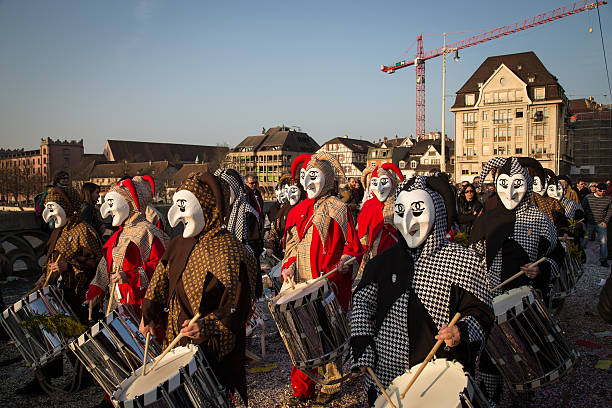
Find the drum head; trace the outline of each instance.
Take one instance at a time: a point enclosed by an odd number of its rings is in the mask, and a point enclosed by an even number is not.
[[[327,284],[327,280],[323,279],[315,282],[311,281],[303,282],[296,285],[295,284],[295,288],[290,288],[283,291],[271,301],[273,305],[282,305],[301,298],[318,290]]]
[[[418,407],[461,407],[461,401],[459,395],[468,385],[468,380],[461,364],[444,359],[437,359],[429,362],[414,384],[413,384],[402,400],[400,396],[420,366],[416,365],[407,372],[396,378],[386,390],[392,402],[397,408]],[[389,406],[384,396],[380,395],[375,402],[375,408],[381,408]]]
[[[517,305],[521,304],[523,298],[527,297],[532,291],[532,288],[529,286],[521,286],[521,287],[513,289],[495,297],[492,303],[495,316],[499,316],[504,314],[508,310]]]
[[[155,390],[158,386],[179,373],[179,368],[187,366],[194,359],[198,351],[197,346],[190,345],[183,347],[177,347],[170,351],[159,363],[154,370],[150,371],[154,363],[147,364],[147,374],[142,376],[142,366],[134,373],[120,384],[118,389],[113,393],[112,398],[117,401],[127,401],[149,393]]]

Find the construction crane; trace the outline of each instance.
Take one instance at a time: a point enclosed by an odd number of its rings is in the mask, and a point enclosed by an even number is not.
[[[422,35],[417,36],[417,54],[414,60],[403,60],[390,66],[381,65],[381,71],[391,74],[400,69],[410,66],[415,64],[416,78],[416,136],[419,141],[425,134],[425,61],[442,55],[450,49],[457,50],[468,48],[492,40],[563,18],[575,14],[585,11],[592,10],[607,4],[607,1],[582,0],[567,6],[555,9],[509,25],[492,29],[478,35],[426,52],[423,49]]]

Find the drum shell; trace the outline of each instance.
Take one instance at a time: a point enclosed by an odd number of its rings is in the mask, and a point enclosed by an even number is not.
[[[130,376],[136,369],[142,366],[145,344],[145,339],[139,331],[139,320],[133,306],[123,304],[96,323],[86,332],[70,343],[69,347],[105,391],[110,394],[116,390],[120,383]],[[161,353],[161,347],[152,336],[149,343],[148,362]]]
[[[197,350],[191,360],[180,368],[173,376],[164,380],[149,392],[139,395],[132,399],[120,400],[120,391],[127,386],[132,378],[128,378],[121,383],[118,388],[111,396],[111,400],[117,407],[126,408],[154,407],[159,408],[179,408],[214,407],[225,408],[234,407],[226,390],[220,385],[201,351],[193,343],[183,347],[178,347],[170,351],[165,358],[170,358],[178,350],[187,348],[193,351]],[[141,369],[131,376],[142,376]],[[151,375],[148,370],[147,375]]]
[[[6,309],[3,313],[0,321],[27,363],[34,368],[42,366],[62,353],[66,348],[71,338],[66,338],[58,333],[52,333],[40,328],[31,332],[19,323],[38,313],[48,316],[59,314],[70,316],[78,321],[71,309],[63,299],[63,292],[54,286],[48,286],[24,297]]]
[[[272,299],[268,305],[294,365],[301,370],[316,368],[336,360],[349,350],[349,335],[348,322],[327,280],[317,290],[306,292],[304,296],[278,305],[277,301],[283,293]]]
[[[511,388],[519,392],[526,392],[551,383],[566,374],[572,367],[578,356],[575,350],[569,346],[563,337],[560,327],[553,321],[543,303],[532,288],[520,301],[499,315],[496,311],[496,322],[491,332],[485,349]],[[499,298],[510,294],[514,291],[523,290],[518,288],[499,296],[494,299],[494,305]]]

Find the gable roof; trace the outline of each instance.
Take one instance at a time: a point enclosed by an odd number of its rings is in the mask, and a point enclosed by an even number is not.
[[[555,76],[550,73],[539,59],[533,51],[488,57],[456,93],[456,98],[455,103],[452,108],[457,108],[466,107],[464,94],[471,93],[475,94],[475,100],[478,100],[480,88],[478,84],[484,84],[502,64],[523,81],[529,88],[546,86],[546,99],[557,99],[562,96],[563,90]],[[533,82],[529,82],[529,78],[533,78]]]
[[[187,178],[192,172],[200,172],[204,173],[211,168],[207,164],[184,164],[174,175],[171,182],[174,187],[179,187]]]
[[[108,160],[118,162],[126,161],[131,162],[166,161],[175,163],[190,162],[194,162],[197,156],[201,162],[217,162],[221,161],[229,150],[229,147],[219,146],[193,145],[168,143],[148,142],[117,140],[107,140],[104,153]]]
[[[311,138],[308,134],[285,126],[279,126],[268,129],[264,134],[253,136],[248,136],[235,147],[231,152],[252,151],[264,151],[277,150],[310,153],[314,153],[319,147],[315,140]]]
[[[169,163],[168,161],[157,161],[155,162],[138,162],[108,163],[96,164],[91,171],[89,175],[89,179],[96,178],[120,178],[124,176],[128,176],[133,177],[139,175],[150,175],[156,178],[168,169],[174,169]]]
[[[352,151],[359,153],[367,153],[369,148],[376,148],[376,145],[368,141],[359,139],[355,139],[343,137],[336,137],[324,143],[323,146],[330,144],[342,144]]]

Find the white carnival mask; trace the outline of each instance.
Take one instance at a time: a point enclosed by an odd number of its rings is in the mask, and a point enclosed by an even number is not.
[[[559,200],[561,199],[563,192],[563,188],[560,182],[557,183],[548,185],[547,190],[547,192],[548,196],[553,198]]]
[[[306,169],[302,168],[300,170],[300,179],[299,181],[303,188],[306,189],[305,179],[306,177]]]
[[[119,193],[115,191],[111,191],[105,195],[104,202],[100,208],[101,217],[105,218],[112,215],[112,226],[116,227],[122,225],[124,221],[128,218],[130,210],[127,202]]]
[[[292,185],[290,186],[286,186],[286,195],[291,206],[295,205],[299,202],[301,193],[299,187],[296,185]]]
[[[496,186],[497,184],[497,193],[502,203],[508,210],[512,210],[517,207],[525,195],[527,190],[526,181],[522,174],[516,174],[512,176],[505,174],[501,174],[497,179]]]
[[[395,202],[394,225],[403,236],[409,248],[416,248],[425,242],[433,227],[435,219],[435,209],[433,200],[429,194],[424,190],[420,189],[409,191],[402,191],[397,197]]]
[[[65,211],[62,206],[55,202],[50,201],[45,205],[45,209],[42,215],[43,219],[47,224],[52,218],[54,221],[54,229],[60,228],[66,225],[68,219]]]
[[[533,179],[533,191],[537,193],[542,196],[543,196],[546,191],[547,187],[546,183],[543,183],[539,176],[534,176]]]
[[[372,192],[380,202],[384,202],[386,200],[392,189],[391,181],[388,176],[383,175],[379,177],[372,177],[370,184],[370,188]]]
[[[278,198],[280,204],[282,205],[288,202],[287,192],[285,187],[284,187],[280,190]]]
[[[171,227],[175,227],[180,222],[182,222],[184,226],[183,237],[188,238],[193,237],[199,234],[205,226],[205,220],[202,208],[198,200],[192,192],[188,190],[180,190],[173,195],[173,204],[169,210],[168,215],[168,220]]]
[[[306,173],[305,179],[304,183],[308,198],[311,199],[318,197],[320,195],[325,184],[325,177],[323,173],[320,169],[316,168],[310,168]]]

